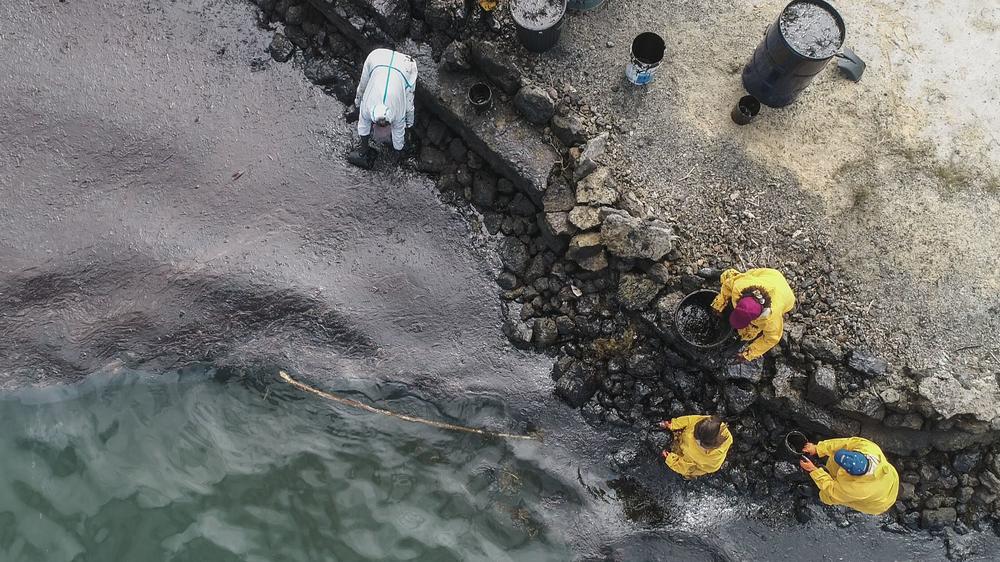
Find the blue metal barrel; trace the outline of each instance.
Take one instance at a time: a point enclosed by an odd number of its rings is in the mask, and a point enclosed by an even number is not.
[[[746,92],[755,97],[763,104],[773,108],[783,107],[793,103],[800,94],[826,65],[836,52],[819,57],[810,56],[797,51],[783,33],[781,24],[783,16],[798,5],[805,4],[815,5],[829,13],[833,18],[840,32],[839,46],[843,44],[846,31],[842,16],[825,0],[795,0],[786,6],[777,20],[770,25],[763,40],[756,49],[751,60],[744,68],[742,78]]]

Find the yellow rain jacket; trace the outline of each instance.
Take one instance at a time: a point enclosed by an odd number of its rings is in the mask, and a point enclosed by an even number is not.
[[[741,273],[733,269],[726,270],[721,277],[721,291],[712,304],[714,309],[722,313],[728,303],[734,307],[743,296],[744,291],[751,288],[757,288],[764,292],[770,300],[770,313],[755,320],[745,328],[737,331],[744,341],[752,341],[744,354],[746,361],[752,361],[762,356],[779,342],[783,333],[783,315],[791,311],[796,304],[794,293],[784,277],[779,271],[772,269],[760,268]]]
[[[728,451],[733,442],[733,438],[726,425],[722,426],[721,431],[724,441],[717,449],[707,450],[700,446],[695,437],[695,425],[700,421],[709,417],[705,415],[690,415],[675,418],[671,420],[670,431],[675,432],[680,431],[679,439],[675,443],[675,451],[668,454],[665,461],[669,468],[686,478],[693,478],[718,471],[724,462]]]
[[[888,461],[881,449],[871,441],[858,437],[823,440],[816,444],[817,455],[821,457],[829,457],[826,464],[826,471],[819,469],[813,471],[809,474],[818,487],[820,500],[827,505],[843,505],[864,513],[872,515],[882,514],[894,505],[898,494],[899,480],[897,471]],[[859,452],[877,460],[878,464],[872,473],[859,476],[850,475],[834,461],[835,452],[841,449]]]

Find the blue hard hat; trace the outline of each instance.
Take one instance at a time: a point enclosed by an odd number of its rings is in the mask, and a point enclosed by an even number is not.
[[[864,475],[868,471],[869,460],[864,454],[857,452],[844,449],[841,449],[835,452],[834,458],[835,462],[849,474],[856,476]]]

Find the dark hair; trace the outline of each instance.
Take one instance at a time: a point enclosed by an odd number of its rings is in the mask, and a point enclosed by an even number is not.
[[[698,422],[695,426],[694,435],[700,444],[707,448],[716,448],[722,444],[723,440],[722,434],[723,420],[718,416],[711,416]]]
[[[747,288],[742,292],[741,297],[751,296],[756,298],[763,308],[769,308],[771,303],[770,296],[767,291],[760,287],[752,286]]]

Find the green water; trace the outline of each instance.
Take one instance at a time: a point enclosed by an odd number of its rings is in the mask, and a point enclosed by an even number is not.
[[[5,395],[0,400],[0,559],[7,561],[169,561],[565,560],[573,557],[544,519],[551,506],[573,504],[572,492],[530,459],[539,445],[515,445],[437,430],[336,407],[276,383],[254,387],[237,380],[222,383],[203,373],[150,376],[123,374],[98,378],[80,385]]]

